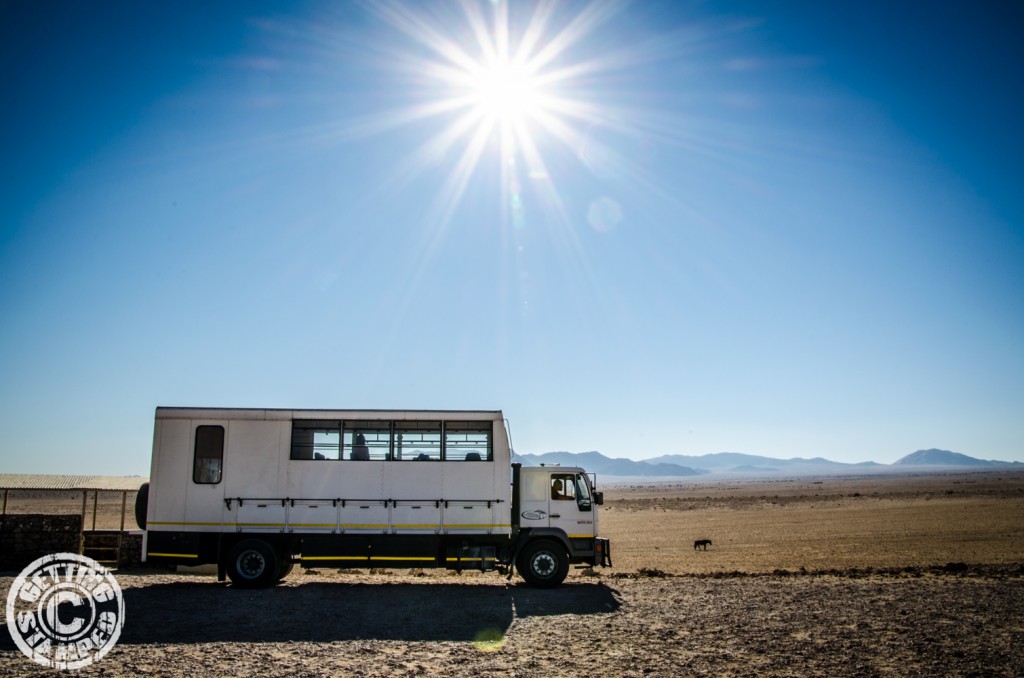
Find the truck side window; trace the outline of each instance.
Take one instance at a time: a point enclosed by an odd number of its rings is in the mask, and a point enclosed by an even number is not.
[[[492,422],[470,422],[444,422],[444,460],[449,461],[492,461]]]
[[[551,479],[551,498],[554,500],[574,500],[576,496],[576,489],[574,476],[570,474],[552,474]]]
[[[225,433],[224,427],[217,425],[201,425],[196,428],[194,458],[193,481],[199,484],[218,484],[221,480]]]

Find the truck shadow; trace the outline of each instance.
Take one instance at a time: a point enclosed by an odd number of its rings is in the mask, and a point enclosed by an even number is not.
[[[172,644],[226,642],[322,642],[371,639],[413,641],[473,641],[505,634],[515,618],[564,614],[598,615],[616,612],[620,605],[617,591],[601,583],[573,583],[549,590],[532,589],[523,585],[507,585],[503,582],[494,585],[417,583],[382,583],[378,584],[313,582],[258,590],[238,589],[214,582],[176,582],[124,588],[125,620],[118,644]],[[0,649],[15,649],[5,626],[0,638]]]
[[[311,583],[260,590],[245,590],[219,584],[166,584],[125,590],[126,621],[120,642],[131,644],[210,642],[252,642],[327,641],[365,639],[421,641],[442,640],[477,640],[485,630],[506,632],[515,617],[564,614],[596,614],[614,612],[619,606],[615,591],[601,584],[567,585],[547,592],[522,586],[447,584],[350,584],[340,583]]]

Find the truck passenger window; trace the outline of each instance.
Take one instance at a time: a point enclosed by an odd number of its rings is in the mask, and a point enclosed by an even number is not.
[[[489,461],[493,460],[492,451],[491,422],[445,422],[444,427],[445,448],[443,457],[448,461]]]
[[[394,459],[398,461],[410,460],[415,461],[439,461],[441,457],[441,421],[395,421],[394,426],[395,432]]]
[[[292,423],[291,459],[316,460],[338,460],[340,456],[340,422],[329,420],[297,420]]]
[[[225,433],[224,426],[202,425],[196,428],[194,456],[193,482],[200,484],[218,484],[221,480]]]
[[[391,457],[391,421],[367,421],[345,420],[342,437],[343,443],[342,453],[345,460],[366,461],[388,461]]]

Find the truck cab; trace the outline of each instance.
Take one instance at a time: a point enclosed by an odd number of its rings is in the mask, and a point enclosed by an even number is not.
[[[554,466],[523,467],[513,464],[513,483],[517,490],[513,508],[513,523],[519,525],[519,538],[527,543],[549,540],[556,542],[573,563],[606,566],[610,564],[610,545],[608,540],[600,538],[597,506],[603,504],[603,493],[594,490],[594,481],[582,468]],[[548,555],[541,558],[540,562],[530,563],[518,557],[516,565],[522,576],[533,585],[545,585],[544,574],[560,580],[566,576],[560,571],[568,569],[568,562],[562,563]]]

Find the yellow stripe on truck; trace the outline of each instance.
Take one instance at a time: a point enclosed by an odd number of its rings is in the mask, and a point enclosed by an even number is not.
[[[192,558],[199,558],[198,554],[165,553],[155,552],[150,552],[146,555],[149,557],[169,557]]]
[[[337,524],[333,523],[289,523],[288,527],[297,528],[335,528]]]
[[[147,525],[178,526],[236,526],[234,522],[229,523],[219,522],[191,522],[169,521],[149,521]]]
[[[436,559],[433,557],[392,556],[303,556],[300,560],[307,561],[332,561],[336,560],[355,561],[418,561],[431,562]]]

